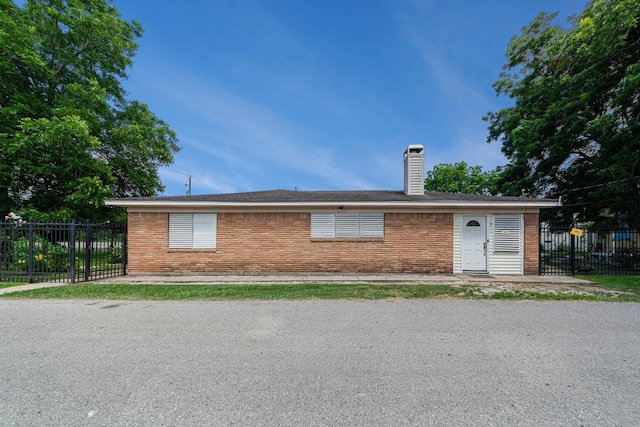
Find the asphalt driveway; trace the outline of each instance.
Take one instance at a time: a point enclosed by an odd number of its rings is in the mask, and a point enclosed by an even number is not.
[[[496,425],[636,425],[640,417],[640,305],[616,303],[403,300],[399,301],[154,302],[27,300],[1,300],[0,305],[0,425]]]

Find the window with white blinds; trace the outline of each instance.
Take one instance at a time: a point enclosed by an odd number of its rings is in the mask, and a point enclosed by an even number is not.
[[[311,238],[380,238],[384,237],[384,213],[311,213]]]
[[[521,215],[494,215],[494,252],[520,252],[522,234]]]
[[[194,214],[172,213],[169,216],[169,249],[205,249],[216,248],[217,218],[217,214]]]

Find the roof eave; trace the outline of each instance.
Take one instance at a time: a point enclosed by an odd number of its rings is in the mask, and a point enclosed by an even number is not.
[[[168,208],[183,208],[187,206],[200,209],[205,208],[246,208],[250,209],[261,208],[317,208],[336,207],[371,208],[389,208],[402,209],[455,207],[460,208],[536,208],[540,209],[558,207],[557,201],[547,199],[520,201],[467,201],[459,200],[437,201],[413,201],[409,202],[399,201],[375,202],[349,202],[337,201],[315,202],[240,202],[192,201],[187,202],[171,201],[158,201],[122,199],[110,199],[105,202],[108,206],[131,208]]]

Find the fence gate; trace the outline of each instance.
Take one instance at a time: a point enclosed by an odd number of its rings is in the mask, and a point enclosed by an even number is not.
[[[627,228],[610,229],[600,228],[552,227],[542,225],[540,231],[540,275],[640,275],[640,230]],[[578,228],[578,232],[571,234],[572,228]]]
[[[53,282],[69,282],[86,281],[126,274],[126,224],[94,223],[43,223],[28,221],[12,221],[0,223],[0,281]]]

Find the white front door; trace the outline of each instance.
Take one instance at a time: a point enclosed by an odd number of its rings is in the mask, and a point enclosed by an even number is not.
[[[486,220],[486,216],[463,216],[462,221],[462,267],[463,271],[478,271],[487,272],[487,247]]]

